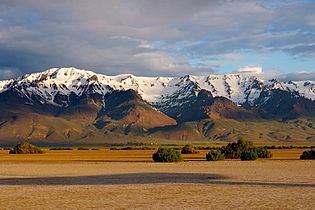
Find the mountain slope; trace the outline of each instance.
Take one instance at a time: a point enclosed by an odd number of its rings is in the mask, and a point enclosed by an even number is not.
[[[189,102],[185,103],[180,106],[165,111],[165,113],[175,119],[179,122],[183,122],[196,121],[209,118],[214,119],[228,118],[241,120],[246,119],[252,119],[256,118],[255,114],[253,111],[245,109],[241,107],[237,106],[237,104],[226,98],[222,97],[213,97],[211,93],[205,90],[201,90],[196,96],[191,97]]]
[[[61,140],[70,139],[68,138],[75,139],[80,138],[80,136],[84,127],[82,124],[75,122],[71,122],[62,118],[55,117],[52,115],[37,112],[29,107],[23,107],[19,106],[11,107],[6,107],[2,105],[0,115],[0,135],[2,143],[8,143],[20,141],[25,140],[31,140],[34,142],[38,142],[45,141],[46,143],[53,142],[57,143]]]
[[[85,94],[69,101],[73,102],[67,107],[63,107],[41,104],[30,104],[18,103],[21,99],[18,95],[16,100],[0,100],[0,142],[6,144],[26,140],[38,143],[53,144],[73,144],[80,143],[91,144],[99,142],[110,142],[119,139],[126,139],[125,135],[133,134],[143,136],[147,129],[172,125],[176,125],[176,121],[152,107],[141,99],[141,97],[134,90],[115,91],[104,96],[97,94]],[[8,92],[1,96],[7,98]]]
[[[234,141],[243,138],[257,142],[274,144],[272,143],[287,143],[291,144],[298,143],[314,143],[315,139],[315,119],[305,119],[303,118],[281,122],[272,119],[266,120],[261,119],[241,121],[233,119],[220,118],[222,119],[205,119],[198,121],[186,122],[173,126],[165,127],[161,129],[152,129],[150,135],[152,137],[163,139],[182,141],[202,140],[219,141]]]
[[[286,91],[279,89],[274,89],[269,91],[263,92],[260,97],[255,100],[256,107],[263,111],[265,113],[265,117],[272,118],[279,118],[282,120],[293,119],[301,117],[308,117],[312,118],[315,117],[315,102],[304,97],[299,96],[299,94]]]
[[[133,90],[128,90],[126,91],[116,91],[110,94],[105,97],[105,105],[104,109],[100,112],[97,118],[96,126],[100,129],[106,130],[119,131],[125,134],[133,133],[134,134],[140,134],[146,132],[149,128],[162,127],[172,125],[176,125],[176,121],[168,116],[152,107],[141,99],[141,97]]]

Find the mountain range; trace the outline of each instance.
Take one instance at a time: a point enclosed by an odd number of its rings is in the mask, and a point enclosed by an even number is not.
[[[244,138],[259,142],[315,142],[315,81],[293,81],[283,82],[275,79],[269,80],[263,80],[251,75],[233,74],[198,76],[187,75],[180,77],[140,77],[129,74],[123,74],[115,76],[108,76],[74,68],[54,68],[38,73],[27,74],[15,79],[0,81],[0,143],[9,144],[24,140],[46,144],[90,144],[129,141],[169,142],[200,141],[229,141]]]

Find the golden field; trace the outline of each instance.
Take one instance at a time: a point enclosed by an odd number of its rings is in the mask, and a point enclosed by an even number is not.
[[[46,150],[46,154],[36,155],[9,155],[7,151],[0,150],[0,209],[313,209],[315,205],[315,161],[303,161],[298,159],[303,150],[299,149],[271,150],[275,156],[271,159],[252,161],[229,160],[213,162],[205,161],[205,155],[207,151],[201,151],[198,155],[184,155],[185,161],[178,163],[152,163],[151,156],[154,150],[115,150],[101,149],[97,150],[81,151],[76,150],[66,151],[52,151]]]

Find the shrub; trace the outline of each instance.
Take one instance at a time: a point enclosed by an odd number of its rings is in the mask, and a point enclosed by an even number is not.
[[[308,151],[304,151],[300,157],[300,159],[315,159],[315,150],[312,149]]]
[[[206,160],[209,161],[213,161],[224,160],[225,158],[224,154],[221,154],[221,152],[217,150],[210,150],[206,155]]]
[[[252,160],[256,160],[258,157],[257,152],[253,150],[250,150],[242,152],[240,157],[242,161]]]
[[[268,148],[262,147],[258,147],[254,150],[257,152],[258,158],[270,158],[272,157],[272,153],[271,152],[266,149]]]
[[[10,150],[9,154],[40,154],[44,153],[41,149],[36,146],[33,145],[27,142],[22,142],[20,143],[15,146],[14,146],[12,150]]]
[[[78,148],[76,149],[78,150],[89,150],[89,148],[80,147]]]
[[[250,150],[254,148],[253,142],[249,141],[246,141],[241,139],[236,142],[230,143],[228,145],[221,148],[221,153],[224,154],[225,158],[230,159],[239,159],[241,155],[244,151],[246,151]]]
[[[188,144],[184,146],[181,150],[181,154],[197,154],[198,152],[198,151],[195,146],[192,145],[192,144]]]
[[[153,154],[153,156],[152,157],[155,162],[177,162],[182,160],[181,155],[181,153],[172,148],[159,148],[157,152]]]

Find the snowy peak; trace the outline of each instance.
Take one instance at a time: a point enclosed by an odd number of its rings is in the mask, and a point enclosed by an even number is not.
[[[262,92],[278,89],[294,93],[300,96],[315,100],[315,81],[299,81],[281,82],[274,80],[264,81],[252,76],[235,74],[215,75],[199,76],[187,75],[180,77],[140,77],[129,74],[122,74],[115,76],[109,76],[95,73],[91,71],[78,69],[71,67],[69,68],[54,68],[38,73],[27,74],[14,80],[10,80],[0,81],[0,93],[10,89],[14,89],[29,100],[33,100],[34,96],[40,99],[40,103],[45,104],[52,104],[58,106],[65,106],[69,105],[69,99],[70,95],[80,96],[91,93],[105,95],[115,90],[126,90],[131,89],[137,91],[142,98],[149,103],[158,107],[164,106],[165,108],[169,107],[178,106],[188,102],[191,98],[196,97],[201,90],[207,90],[214,96],[221,96],[227,98],[240,105],[244,104],[253,105],[255,100],[260,96]],[[64,98],[63,103],[59,102],[56,98]]]
[[[95,92],[102,94],[106,94],[109,88],[99,83],[96,74],[90,71],[80,70],[73,68],[59,68],[61,69],[53,68],[40,73],[29,74],[17,79],[12,83],[11,88],[18,89],[22,95],[23,93],[25,97],[30,98],[34,95],[41,96],[39,97],[43,99],[40,102],[44,104],[47,103],[55,105],[59,105],[63,106],[68,104],[64,103],[60,104],[56,102],[55,98],[60,95],[64,96],[68,96],[72,93],[78,96],[80,96],[85,92],[91,88],[89,87],[95,88]]]
[[[12,80],[2,80],[4,81],[0,81],[0,93],[3,92],[9,88],[9,85],[14,81]]]
[[[300,96],[314,100],[315,100],[315,82],[313,81],[295,81],[283,82],[279,82],[275,80],[271,80],[273,81],[269,81],[268,88],[271,89],[278,89],[291,92],[298,93]]]
[[[242,104],[250,100],[250,102],[259,95],[262,89],[262,82],[255,77],[246,77],[241,75],[233,74],[227,74],[225,75],[211,75],[203,77],[192,77],[194,81],[199,87],[200,89],[204,89],[210,91],[213,96],[220,96],[225,97],[239,104]]]

